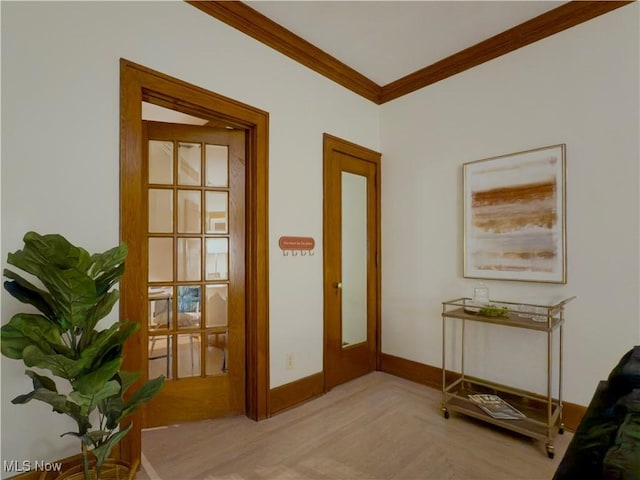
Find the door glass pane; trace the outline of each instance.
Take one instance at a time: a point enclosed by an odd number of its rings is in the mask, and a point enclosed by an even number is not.
[[[171,336],[167,335],[150,335],[148,342],[148,374],[149,378],[155,378],[163,374],[167,379],[172,379],[172,369],[171,354],[172,350],[171,345]]]
[[[149,167],[148,178],[149,184],[173,184],[173,142],[169,141],[164,141],[150,140],[148,144]]]
[[[149,238],[148,247],[148,276],[150,282],[169,282],[173,281],[173,238],[167,238],[159,237],[157,238]]]
[[[178,148],[178,185],[201,185],[201,144],[180,142]]]
[[[201,196],[200,191],[194,190],[178,190],[178,216],[177,220],[178,226],[178,233],[201,233]]]
[[[178,238],[178,263],[177,267],[178,277],[178,281],[201,281],[201,239],[197,238]]]
[[[206,368],[206,372],[207,376],[221,375],[227,372],[227,348],[228,330],[224,330],[219,332],[212,332],[207,335]]]
[[[227,302],[228,294],[228,285],[206,285],[206,327],[212,327],[227,326],[228,322],[228,306]]]
[[[223,234],[228,233],[228,224],[227,220],[228,216],[228,192],[206,191],[206,233],[212,233]]]
[[[173,288],[170,286],[156,286],[148,288],[149,302],[149,321],[148,326],[150,332],[158,330],[170,329],[172,324],[172,304]]]
[[[206,160],[205,164],[206,172],[206,186],[221,187],[228,187],[228,146],[220,145],[206,145]]]
[[[178,350],[178,377],[183,378],[185,377],[200,376],[200,338],[199,334],[177,334]]]
[[[149,233],[173,233],[173,191],[168,189],[149,189]]]
[[[178,286],[178,304],[178,328],[200,328],[201,319],[201,290],[199,286]]]
[[[346,172],[342,172],[342,343],[343,347],[367,341],[367,177]]]
[[[228,279],[228,238],[208,238],[206,241],[206,280]]]

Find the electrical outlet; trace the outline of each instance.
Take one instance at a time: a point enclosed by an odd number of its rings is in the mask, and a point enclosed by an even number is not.
[[[287,353],[286,355],[285,364],[285,368],[288,370],[292,370],[294,367],[294,360],[293,353]]]

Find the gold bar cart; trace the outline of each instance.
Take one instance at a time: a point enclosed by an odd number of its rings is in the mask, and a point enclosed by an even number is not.
[[[460,298],[442,302],[442,410],[445,418],[449,418],[449,412],[458,412],[545,442],[546,451],[550,458],[554,458],[554,449],[553,440],[557,433],[563,434],[564,428],[562,417],[562,378],[564,306],[576,297],[570,297],[551,304],[537,304],[491,301],[491,308],[486,312],[469,298]],[[547,378],[546,395],[529,392],[470,376],[465,374],[465,326],[468,321],[493,324],[539,331],[547,334]],[[516,419],[505,419],[495,418],[484,411],[468,397],[474,394],[490,394],[497,395],[503,400],[524,414],[526,418]],[[460,371],[448,371],[446,367],[447,319],[455,319],[461,322]],[[559,328],[558,353],[558,398],[553,398],[552,390],[553,356],[553,332]],[[495,313],[501,316],[489,316]]]

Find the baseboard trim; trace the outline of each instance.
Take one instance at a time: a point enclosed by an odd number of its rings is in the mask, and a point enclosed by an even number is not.
[[[381,356],[381,371],[440,390],[442,387],[442,369],[440,368],[387,354],[383,353]],[[586,411],[586,407],[581,405],[567,402],[563,402],[563,421],[566,430],[575,432],[580,422]]]
[[[323,394],[324,390],[324,379],[323,372],[321,372],[269,390],[269,414],[270,416],[300,404]]]

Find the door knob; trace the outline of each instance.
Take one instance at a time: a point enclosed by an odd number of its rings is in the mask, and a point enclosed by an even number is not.
[[[334,288],[338,289],[336,290],[341,290],[342,288],[342,282],[337,282],[334,284]]]

